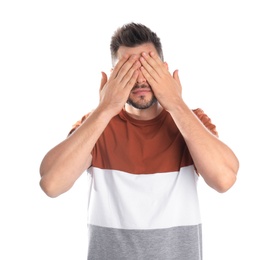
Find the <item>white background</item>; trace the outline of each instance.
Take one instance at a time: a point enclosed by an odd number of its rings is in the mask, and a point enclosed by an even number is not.
[[[166,60],[171,70],[179,69],[184,99],[191,108],[201,107],[217,126],[221,139],[233,149],[241,162],[237,182],[227,193],[219,194],[204,184],[201,178],[199,185],[199,192],[203,223],[204,260],[273,259],[272,242],[272,197],[272,125],[273,51],[273,10],[269,0],[249,1],[238,0],[222,1],[217,0],[199,1],[119,1],[73,1],[63,0],[33,1],[29,0],[21,1],[3,0],[0,4],[0,107],[1,118],[0,137],[1,161],[0,184],[0,236],[1,242],[0,259],[7,260],[23,259],[56,260],[77,260],[86,259],[86,175],[82,175],[70,191],[54,199],[48,198],[39,187],[39,168],[41,160],[47,151],[65,138],[73,123],[97,105],[98,91],[101,71],[109,72],[111,68],[109,45],[112,34],[117,27],[131,21],[144,23],[157,33],[161,39]]]

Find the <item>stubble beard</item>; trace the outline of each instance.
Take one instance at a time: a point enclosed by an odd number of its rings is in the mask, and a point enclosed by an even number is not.
[[[141,96],[139,96],[137,101],[136,101],[129,97],[126,103],[137,109],[147,109],[149,108],[156,103],[157,103],[157,100],[154,94],[152,92],[152,96],[148,101],[145,95]],[[147,86],[139,86],[136,88],[147,88]],[[134,87],[133,91],[135,89]]]

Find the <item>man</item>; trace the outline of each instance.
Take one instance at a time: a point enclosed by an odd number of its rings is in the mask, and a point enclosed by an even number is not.
[[[198,178],[202,176],[208,185],[219,192],[225,192],[235,183],[239,164],[237,158],[230,148],[218,139],[216,130],[209,117],[200,109],[190,110],[182,98],[182,89],[177,70],[170,74],[167,63],[163,59],[161,42],[157,35],[143,24],[129,23],[118,29],[112,37],[110,48],[112,56],[113,68],[109,77],[102,71],[99,105],[74,125],[67,138],[52,149],[45,155],[40,168],[41,179],[40,186],[49,197],[56,197],[70,189],[82,173],[87,170],[90,181],[90,189],[88,203],[88,232],[89,236],[88,259],[111,260],[131,260],[135,259],[160,260],[180,259],[193,260],[202,260],[202,241],[201,224],[196,186]]]

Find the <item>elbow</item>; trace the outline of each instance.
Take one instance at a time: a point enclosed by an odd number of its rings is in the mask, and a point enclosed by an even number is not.
[[[224,193],[226,192],[234,185],[235,181],[235,180],[232,182],[227,182],[216,186],[215,189],[218,193]]]
[[[237,173],[235,172],[233,172],[226,175],[226,176],[221,178],[221,180],[218,180],[218,181],[214,186],[213,188],[218,192],[220,193],[224,193],[228,191],[235,183],[237,179]]]
[[[225,169],[222,173],[218,179],[217,186],[216,184],[215,190],[219,192],[220,193],[224,193],[228,191],[235,183],[237,179],[237,175],[239,168],[239,162],[240,161],[236,160],[232,167]]]
[[[54,182],[47,180],[47,179],[45,176],[41,178],[40,182],[40,186],[43,191],[47,196],[51,198],[55,198],[62,194],[62,193],[64,193],[59,191],[54,183]]]

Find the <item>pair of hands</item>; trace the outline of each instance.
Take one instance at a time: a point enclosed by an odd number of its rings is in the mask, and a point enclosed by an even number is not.
[[[143,52],[140,57],[138,55],[126,56],[119,60],[108,79],[106,73],[102,72],[102,75],[100,87],[100,104],[106,107],[115,114],[119,113],[128,99],[130,92],[135,85],[140,71],[146,79],[153,91],[157,99],[163,108],[169,111],[181,100],[182,88],[178,74],[178,70],[175,70],[171,76],[167,64],[160,59],[154,52],[147,53]]]

